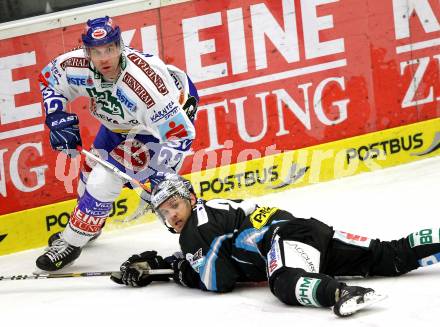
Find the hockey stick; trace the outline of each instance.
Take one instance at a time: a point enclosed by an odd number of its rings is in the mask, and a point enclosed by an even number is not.
[[[79,151],[87,157],[107,168],[113,172],[114,174],[123,179],[130,182],[146,191],[147,193],[151,194],[151,190],[145,185],[144,184],[118,169],[117,167],[107,161],[102,159],[88,151],[78,146],[77,150]]]
[[[120,170],[115,166],[107,161],[102,159],[88,151],[78,146],[77,150],[83,154],[88,158],[98,163],[111,171],[116,175],[121,178],[141,188],[150,195],[152,190],[142,183],[125,173]],[[151,209],[151,205],[140,196],[141,202],[135,212],[130,216],[124,219],[115,219],[116,223],[117,222],[123,223],[138,219],[138,218],[146,213]]]
[[[116,275],[120,274],[120,271],[105,271],[101,272],[92,272],[70,273],[55,273],[24,275],[0,276],[0,281],[7,280],[22,280],[43,279],[63,278],[80,277],[96,277],[109,276],[113,274]],[[155,269],[153,270],[148,270],[144,271],[144,275],[160,275],[172,277],[173,273],[173,269]]]

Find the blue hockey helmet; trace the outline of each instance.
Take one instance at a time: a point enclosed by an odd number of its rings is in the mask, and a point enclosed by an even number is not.
[[[108,16],[88,20],[83,34],[82,35],[82,40],[85,47],[92,47],[99,46],[115,42],[115,43],[120,44],[121,38],[121,34],[119,26],[114,26],[112,19]]]

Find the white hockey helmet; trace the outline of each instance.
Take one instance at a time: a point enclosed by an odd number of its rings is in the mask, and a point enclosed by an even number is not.
[[[156,214],[171,232],[175,232],[167,223],[165,218],[158,209],[164,202],[171,198],[175,196],[185,199],[190,200],[190,195],[195,193],[192,184],[186,179],[182,177],[177,174],[167,174],[164,179],[164,180],[157,184],[152,191],[150,200],[154,211]]]

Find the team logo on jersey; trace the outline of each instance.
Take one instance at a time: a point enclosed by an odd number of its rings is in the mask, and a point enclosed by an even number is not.
[[[169,93],[169,91],[166,86],[161,76],[159,76],[153,68],[144,60],[140,57],[134,53],[130,53],[127,57],[129,59],[138,67],[141,69],[150,80],[153,83],[160,94],[165,95]]]
[[[187,121],[183,113],[179,113],[171,119],[162,124],[158,126],[161,138],[164,140],[172,140],[184,138],[189,138],[193,137],[189,133],[190,128],[187,123]]]
[[[202,248],[200,248],[197,252],[193,254],[187,253],[186,255],[186,259],[191,265],[194,270],[198,273],[199,273],[200,267],[202,267],[204,265],[205,259],[202,252]]]
[[[159,110],[154,110],[150,118],[150,119],[152,123],[156,123],[161,120],[167,120],[176,115],[179,110],[179,106],[178,106],[173,102],[175,101],[171,101],[163,108]]]
[[[112,96],[111,91],[107,90],[102,92],[98,92],[95,87],[86,89],[90,97],[94,99],[94,106],[95,106],[94,110],[91,110],[92,114],[97,115],[97,106],[100,105],[100,109],[105,112],[113,116],[118,116],[124,119],[124,113],[122,107],[117,98]]]
[[[136,111],[136,106],[135,102],[128,97],[123,91],[122,89],[118,88],[117,87],[116,94],[116,95],[118,99],[129,111],[134,112]]]
[[[260,229],[266,224],[269,219],[274,213],[278,211],[278,208],[265,207],[261,207],[257,209],[250,215],[250,220],[254,228],[259,229]]]

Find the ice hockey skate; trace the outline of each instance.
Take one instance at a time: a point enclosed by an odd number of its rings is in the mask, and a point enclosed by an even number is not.
[[[348,286],[344,284],[339,290],[339,298],[333,308],[335,314],[340,317],[347,317],[352,315],[358,311],[362,309],[380,301],[384,300],[387,296],[376,293],[373,289],[369,288],[365,288],[356,286]]]
[[[36,264],[38,268],[44,271],[55,271],[61,269],[75,261],[81,253],[81,248],[73,246],[64,241],[61,237],[56,238],[54,237],[49,247],[45,249],[46,252],[36,259]]]
[[[62,232],[58,232],[51,235],[48,240],[48,246],[50,247],[53,243],[56,240],[60,239],[62,235]],[[92,243],[101,235],[102,231],[102,230],[96,234],[88,241],[86,245],[88,245]],[[46,251],[49,249],[47,248],[44,250]]]

